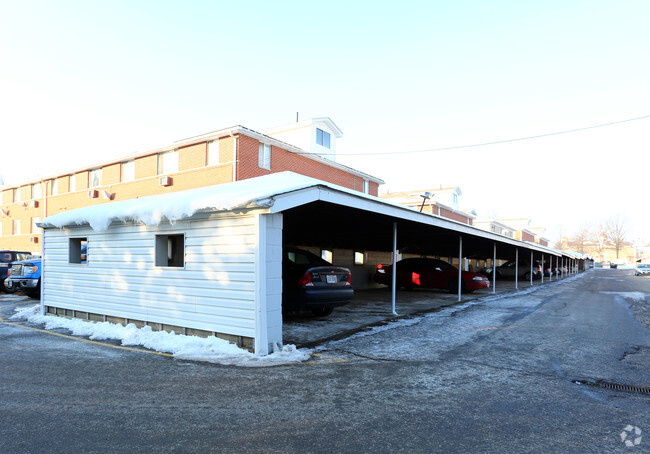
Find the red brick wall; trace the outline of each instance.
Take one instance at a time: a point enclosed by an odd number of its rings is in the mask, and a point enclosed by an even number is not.
[[[271,170],[261,169],[258,164],[259,141],[245,136],[239,136],[237,179],[241,180],[285,171],[291,171],[362,192],[363,188],[363,179],[359,177],[303,156],[290,152],[278,147],[272,146],[271,153]],[[375,182],[369,185],[369,194],[378,196],[378,186]]]
[[[521,234],[521,240],[524,241],[534,242],[534,236],[531,234],[522,231]]]
[[[467,224],[468,222],[468,217],[454,212],[441,207],[440,208],[440,215],[446,218],[461,222]],[[434,210],[435,212],[435,208],[434,206]]]

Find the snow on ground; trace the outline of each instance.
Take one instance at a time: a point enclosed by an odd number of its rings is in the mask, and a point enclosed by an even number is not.
[[[646,294],[645,294],[641,292],[610,292],[604,291],[606,292],[600,292],[604,294],[609,294],[619,296],[625,299],[626,299],[639,302],[645,302],[646,300]]]
[[[39,312],[40,305],[17,308],[15,313],[10,320],[26,320],[35,324],[45,324],[45,329],[50,330],[63,328],[71,331],[74,336],[86,336],[93,340],[104,340],[111,339],[120,340],[123,346],[140,346],[160,352],[171,353],[175,358],[249,367],[263,367],[303,362],[310,358],[311,350],[297,349],[292,345],[284,345],[282,350],[266,356],[252,354],[224,340],[215,337],[205,338],[168,333],[164,331],[152,331],[151,327],[138,328],[132,324],[124,326],[107,322],[94,322],[50,316],[42,316]]]

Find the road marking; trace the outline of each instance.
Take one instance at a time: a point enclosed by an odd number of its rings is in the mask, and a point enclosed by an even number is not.
[[[16,323],[9,322],[0,315],[0,323],[6,324],[6,325],[18,327],[59,337],[72,340],[85,342],[96,345],[118,349],[122,350],[153,354],[155,355],[167,357],[173,357],[174,355],[169,353],[159,352],[151,350],[146,350],[110,344],[77,337],[69,335],[54,332],[43,329],[31,327]],[[17,303],[13,304],[0,306],[1,308],[14,306],[23,303]]]

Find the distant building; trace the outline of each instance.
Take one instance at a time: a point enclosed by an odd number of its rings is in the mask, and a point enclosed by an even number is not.
[[[472,225],[476,216],[472,213],[468,213],[459,209],[459,199],[462,193],[459,187],[448,187],[444,188],[440,188],[416,190],[411,191],[388,193],[380,195],[381,199],[408,206],[419,211],[425,212],[457,221],[465,224]],[[422,197],[429,192],[429,198]]]

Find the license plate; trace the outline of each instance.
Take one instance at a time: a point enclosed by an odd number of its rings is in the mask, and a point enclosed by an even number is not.
[[[327,275],[326,278],[326,282],[329,284],[334,284],[338,282],[337,276],[335,275]]]

